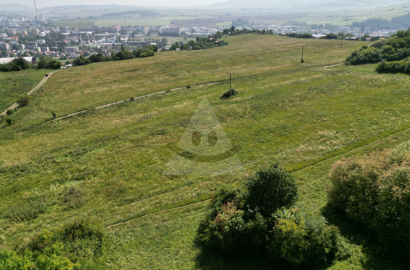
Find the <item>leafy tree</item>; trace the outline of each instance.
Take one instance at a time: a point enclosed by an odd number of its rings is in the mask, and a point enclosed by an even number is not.
[[[15,59],[11,62],[16,66],[22,67],[20,68],[23,70],[28,69],[32,68],[31,67],[30,63],[23,58],[21,57],[19,57]]]
[[[91,63],[90,59],[84,57],[84,55],[80,55],[80,56],[76,58],[73,62],[74,67],[75,66],[79,66],[86,65]]]
[[[326,35],[325,35],[324,39],[337,39],[338,37],[338,35],[334,33],[330,33]]]
[[[55,69],[60,69],[62,65],[62,63],[61,62],[56,60],[52,60],[49,64],[48,68]]]
[[[170,50],[177,50],[175,49],[180,48],[180,44],[177,42],[175,42],[172,46],[171,44]]]
[[[222,252],[234,254],[241,251],[257,250],[261,252],[275,260],[279,259],[296,266],[306,265],[327,264],[335,259],[339,246],[339,234],[336,228],[327,225],[325,219],[317,214],[308,213],[295,209],[287,209],[295,200],[297,191],[293,180],[289,173],[276,164],[268,168],[259,171],[247,182],[245,191],[229,188],[222,188],[213,196],[210,205],[210,212],[200,223],[195,242],[203,251],[212,252]]]
[[[343,210],[349,219],[364,226],[370,234],[376,236],[386,251],[400,257],[410,258],[410,232],[408,229],[410,225],[410,169],[409,165],[410,157],[410,143],[404,143],[397,148],[392,150],[377,151],[361,158],[354,158],[342,159],[334,164],[330,173],[330,179],[332,184],[332,188],[329,192],[329,204],[334,207]]]
[[[259,171],[249,179],[246,185],[247,191],[245,202],[250,208],[261,213],[263,216],[267,217],[281,207],[289,207],[296,201],[297,189],[293,177],[284,169],[277,164],[275,164],[270,167]]]
[[[122,50],[116,54],[114,60],[123,60],[130,59],[134,58],[134,55],[130,51],[123,49],[125,50]]]
[[[305,213],[298,209],[281,209],[274,214],[275,221],[277,221],[273,229],[268,236],[268,254],[274,259],[283,260],[295,266],[309,266],[313,268],[314,265],[325,265],[331,263],[335,258],[338,252],[339,233],[336,227],[327,225],[325,218],[317,214]]]
[[[42,55],[39,60],[37,64],[37,68],[40,69],[46,69],[48,68],[50,63],[52,59],[50,57],[43,55]]]

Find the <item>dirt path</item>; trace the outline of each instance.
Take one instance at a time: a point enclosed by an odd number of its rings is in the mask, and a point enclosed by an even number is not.
[[[343,65],[345,63],[338,63],[340,64],[336,64],[325,66],[323,67],[326,68],[337,66]]]
[[[98,106],[93,109],[97,109],[96,110],[108,107],[119,104],[149,97],[154,96],[160,95],[176,91],[178,90],[187,89],[187,87],[179,87],[177,88],[176,88],[165,90],[158,92],[147,94],[124,100],[114,102]],[[54,121],[59,120],[77,115],[83,113],[87,112],[89,110],[86,110],[88,109],[84,110],[73,113],[68,114],[55,119],[54,120]],[[201,86],[217,84],[228,80],[220,80],[222,81],[211,82],[194,85],[192,86]]]
[[[45,76],[38,85],[28,92],[27,95],[29,96],[31,95],[41,87],[48,79],[54,72],[53,72],[48,75],[50,76]],[[15,102],[12,106],[7,109],[2,113],[0,115],[1,116],[6,114],[8,110],[12,110],[18,107],[18,104],[16,103]]]
[[[178,90],[187,89],[186,87],[177,87],[179,88],[175,88],[149,94],[143,95],[128,99],[114,102],[98,106],[92,109],[100,109],[123,103],[145,98],[152,96],[160,95],[176,91]],[[85,109],[87,110],[83,110],[65,115],[57,118],[53,120],[55,121],[71,117],[80,114],[81,114],[86,112],[90,110]],[[221,81],[217,81],[204,83],[197,84],[191,86],[201,86],[217,84],[228,81],[230,80],[219,80]],[[265,74],[255,74],[257,75],[244,76],[235,78],[232,80],[236,80],[245,78],[256,77]],[[344,64],[342,63],[338,64],[335,64],[326,66],[322,66],[325,68],[342,65]]]

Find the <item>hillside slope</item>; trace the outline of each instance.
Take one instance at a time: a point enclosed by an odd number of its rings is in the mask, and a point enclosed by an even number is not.
[[[324,67],[332,64],[341,63],[350,51],[362,47],[362,43],[348,43],[341,47],[339,41],[317,40],[304,40],[273,36],[246,35],[229,38],[230,46],[208,50],[159,54],[152,58],[97,64],[61,71],[53,75],[29,105],[12,115],[13,126],[0,126],[0,241],[0,249],[10,249],[26,244],[31,237],[45,228],[52,229],[84,217],[95,219],[106,228],[108,246],[101,260],[110,269],[237,269],[242,265],[249,265],[248,269],[270,269],[262,260],[257,262],[244,258],[238,261],[225,261],[220,258],[202,261],[192,243],[199,221],[202,217],[211,194],[223,184],[242,185],[247,179],[242,176],[167,176],[163,174],[164,168],[174,153],[167,145],[178,143],[201,100],[206,96],[248,174],[274,161],[279,161],[292,171],[297,180],[300,196],[297,206],[319,211],[326,203],[327,176],[331,163],[345,155],[354,155],[384,147],[388,147],[410,139],[410,115],[408,90],[409,77],[405,75],[381,75],[373,72],[374,65],[355,67],[340,66]],[[232,100],[220,100],[219,96],[229,88],[229,82],[194,87],[130,102],[59,121],[51,121],[51,110],[64,114],[141,94],[201,83],[226,79],[228,70],[235,73],[233,84],[240,94]],[[351,243],[355,250],[354,256],[346,261],[336,263],[332,269],[354,268],[405,269],[400,265],[370,253],[357,244]],[[13,219],[12,209],[20,209],[29,202],[41,202],[45,210],[35,218],[23,221]],[[70,208],[63,196],[71,186],[81,191],[78,207]],[[300,47],[305,46],[305,64],[300,64]]]

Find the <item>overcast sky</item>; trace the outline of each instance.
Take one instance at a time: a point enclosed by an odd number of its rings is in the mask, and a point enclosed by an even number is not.
[[[142,6],[146,7],[153,6],[167,6],[171,7],[192,6],[202,6],[224,1],[225,0],[199,0],[195,1],[191,0],[36,0],[38,8],[43,8],[49,6],[55,6],[78,5],[104,5],[108,4],[129,5]],[[9,4],[16,3],[34,6],[34,0],[0,0],[0,4]]]

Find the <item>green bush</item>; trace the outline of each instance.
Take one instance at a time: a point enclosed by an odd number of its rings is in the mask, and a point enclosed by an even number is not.
[[[49,68],[54,69],[60,69],[62,65],[62,63],[61,62],[56,60],[52,60],[49,65]]]
[[[326,264],[334,260],[338,250],[338,231],[333,227],[327,225],[324,218],[318,215],[307,214],[299,210],[284,210],[295,202],[297,190],[293,179],[287,171],[276,164],[268,168],[259,171],[247,181],[245,191],[229,188],[222,188],[211,198],[210,210],[206,217],[200,222],[196,237],[195,242],[203,251],[236,254],[240,252],[249,252],[249,250],[259,250],[274,259],[279,259],[294,265],[311,264]]]
[[[121,50],[121,51],[117,53],[113,59],[116,60],[122,60],[133,59],[135,56],[132,54],[133,53],[127,50]]]
[[[370,225],[372,229],[376,231],[381,242],[385,245],[387,250],[399,250],[398,254],[402,254],[406,258],[410,258],[410,183],[410,167],[407,163],[399,168],[395,168],[383,176],[382,184],[380,192],[380,197],[376,211],[375,216]]]
[[[268,244],[268,254],[274,259],[283,260],[293,265],[298,266],[324,265],[332,262],[335,258],[338,251],[339,233],[336,227],[327,225],[325,219],[321,216],[309,213],[308,214],[296,209],[285,210],[281,209],[276,212],[274,216],[276,223],[269,235]]]
[[[147,57],[154,56],[154,52],[152,50],[148,50],[143,52],[138,56],[141,57]]]
[[[348,56],[345,63],[348,65],[359,65],[369,63],[377,63],[381,61],[382,61],[383,57],[381,50],[377,48],[362,48],[362,49],[354,51],[350,56]]]
[[[67,242],[71,248],[73,253],[78,256],[73,257],[81,257],[81,255],[88,256],[98,256],[102,254],[103,250],[103,243],[104,233],[102,229],[97,225],[92,223],[88,220],[80,220],[75,222],[64,227],[60,234],[60,238],[63,242]]]
[[[20,255],[13,251],[0,251],[0,269],[5,270],[30,270],[35,269],[33,266],[32,258],[32,254],[29,252],[24,252],[24,254]]]
[[[259,212],[265,217],[268,217],[278,209],[282,207],[289,207],[296,201],[297,189],[293,177],[283,168],[276,164],[275,164],[270,167],[259,171],[248,180],[246,187],[247,192],[245,196],[245,203],[249,208]]]
[[[26,95],[21,95],[18,100],[17,103],[20,107],[23,107],[28,105],[30,101],[30,97]]]
[[[147,57],[154,56],[156,51],[158,51],[158,47],[155,46],[155,49],[154,46],[146,46],[146,47],[134,50],[132,53],[135,57]]]
[[[410,61],[399,61],[389,62],[383,61],[376,67],[376,71],[380,73],[405,73],[410,74]]]
[[[330,173],[330,179],[332,184],[332,188],[329,193],[329,203],[334,206],[340,209],[344,209],[349,215],[352,218],[359,222],[365,223],[370,219],[372,219],[379,196],[379,179],[383,169],[383,164],[388,162],[387,156],[383,153],[378,153],[371,156],[365,161],[358,159],[342,159],[334,164]]]
[[[79,66],[86,65],[91,63],[91,60],[89,58],[85,58],[83,54],[81,55],[75,59],[74,58],[73,65],[75,66]]]
[[[42,55],[39,60],[37,64],[37,69],[60,69],[62,64],[60,63],[62,62],[52,59],[52,58],[45,55]]]
[[[329,204],[344,211],[349,219],[366,227],[369,233],[376,236],[388,252],[392,252],[396,255],[403,256],[410,258],[410,219],[410,143],[406,143],[393,151],[389,150],[375,152],[367,156],[360,158],[355,158],[343,159],[335,163],[332,167],[330,174],[330,178],[332,183],[332,187],[329,192]]]
[[[101,228],[87,221],[82,220],[67,225],[62,229],[53,232],[48,230],[44,230],[39,234],[33,237],[27,245],[19,247],[16,251],[0,251],[0,269],[11,270],[23,269],[32,270],[64,270],[79,269],[103,269],[98,261],[98,257],[102,255],[104,234]]]
[[[229,90],[223,94],[220,98],[221,99],[229,99],[229,98],[238,94],[238,93],[239,92],[234,89],[230,90]]]

